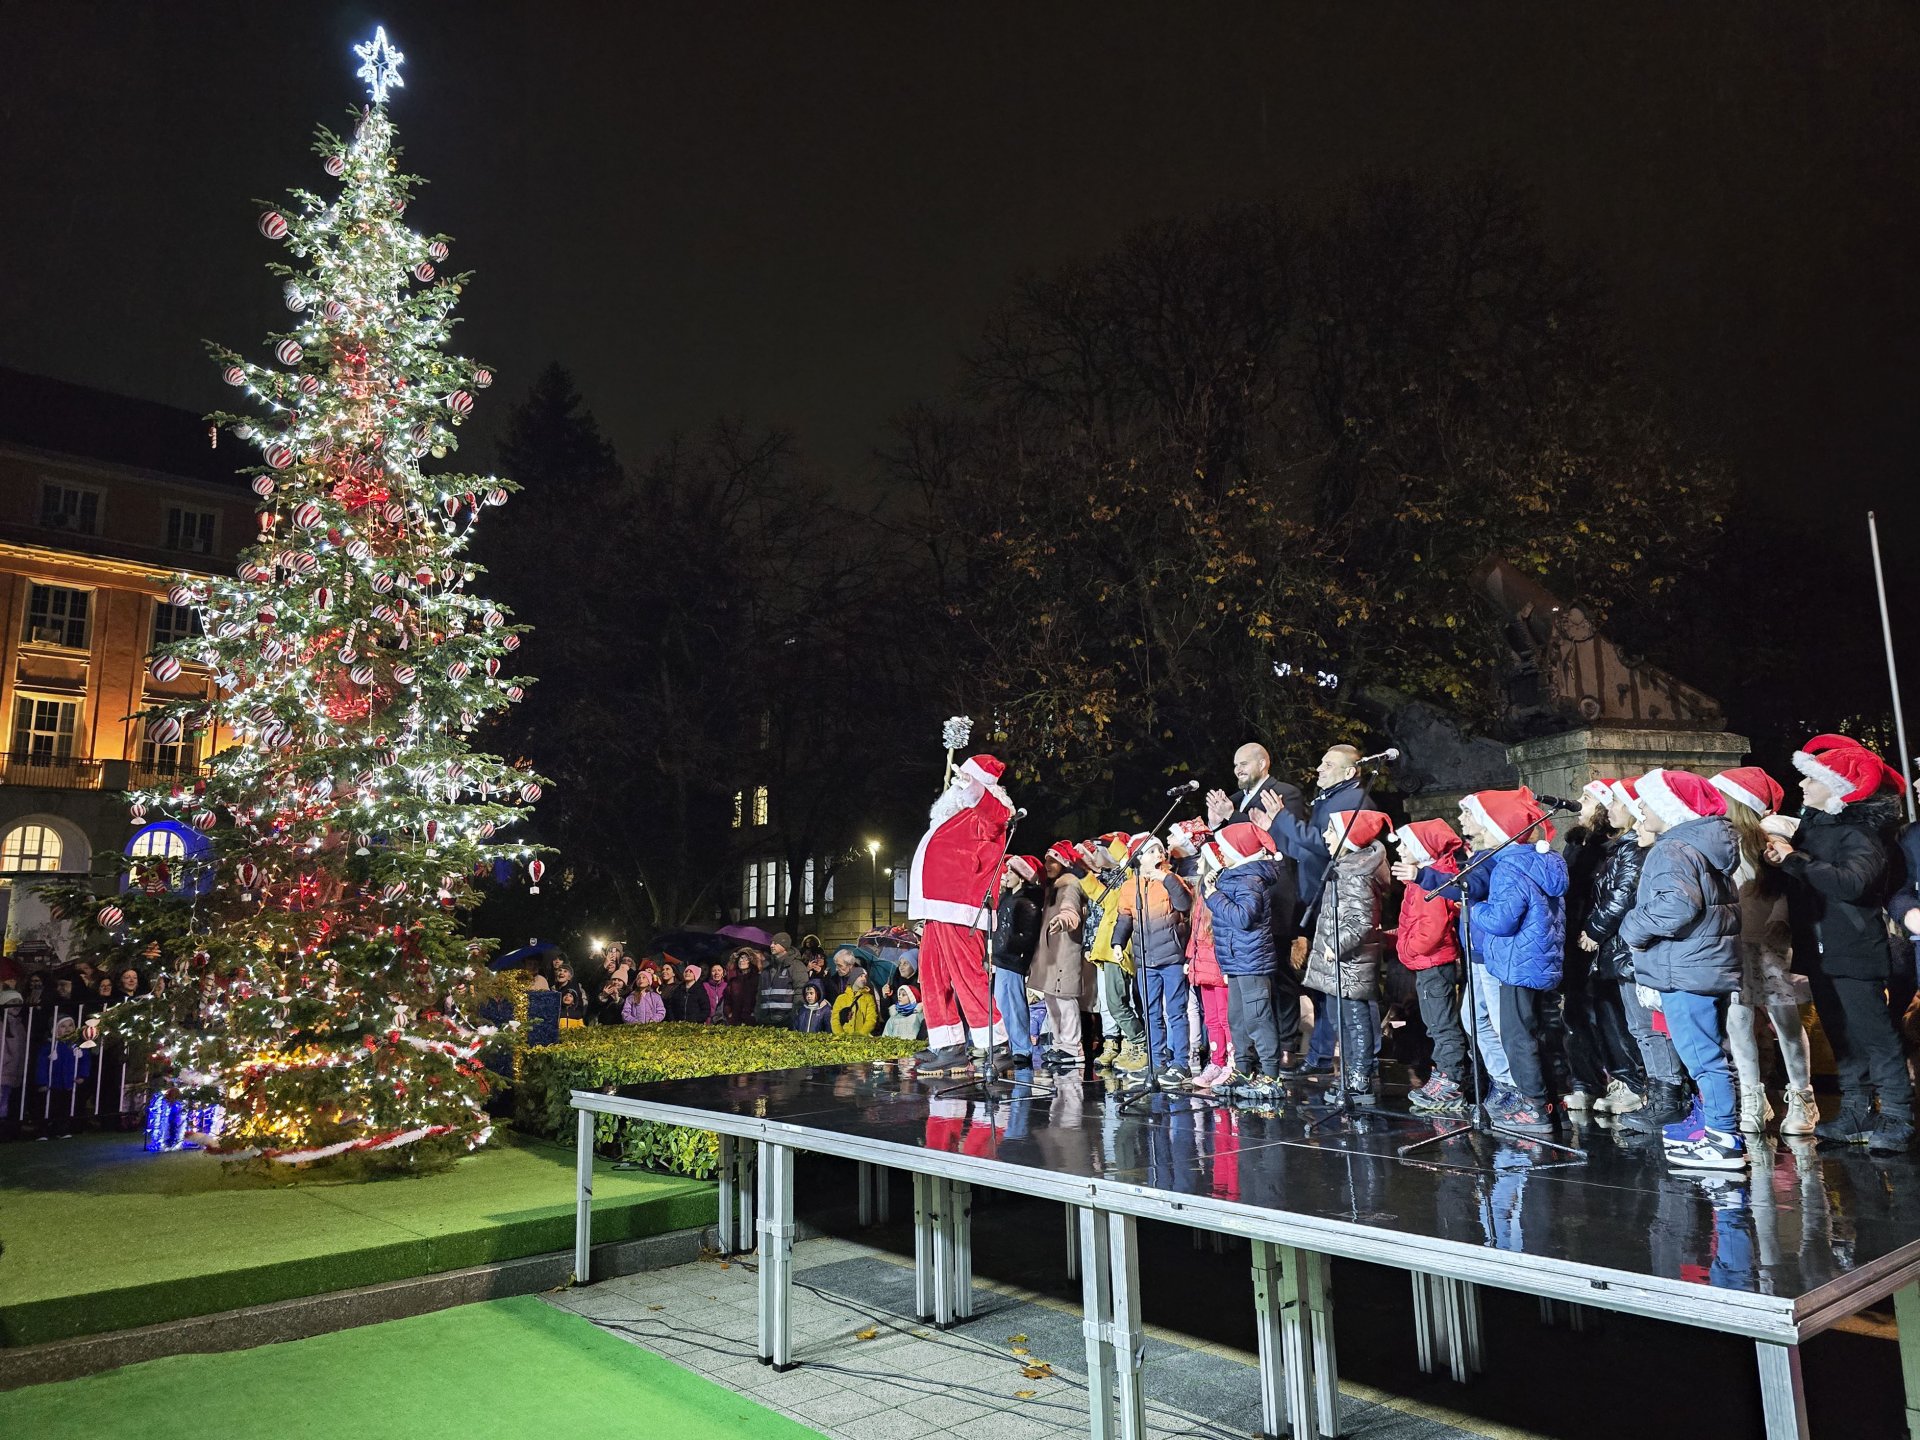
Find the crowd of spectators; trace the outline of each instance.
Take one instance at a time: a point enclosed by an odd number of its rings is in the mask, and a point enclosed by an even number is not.
[[[814,936],[797,945],[782,931],[767,948],[744,944],[710,963],[684,962],[667,953],[635,959],[617,942],[605,947],[591,976],[582,976],[567,957],[551,954],[534,968],[531,988],[559,993],[561,1027],[669,1022],[779,1028],[799,1031],[920,1038],[924,1033],[916,962],[910,953],[892,964],[859,945],[843,945],[828,953]]]
[[[116,1042],[95,1040],[88,1023],[110,1006],[151,993],[146,973],[136,965],[107,970],[83,959],[69,966],[0,976],[0,1137],[61,1138],[89,1128],[128,1128],[137,1123],[145,1102],[145,1075]]]

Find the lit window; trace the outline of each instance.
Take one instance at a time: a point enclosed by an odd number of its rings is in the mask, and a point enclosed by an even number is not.
[[[188,731],[169,743],[157,743],[146,733],[144,726],[140,749],[140,764],[151,771],[162,774],[175,774],[191,772],[197,768],[197,735]]]
[[[30,587],[24,640],[84,650],[88,646],[90,591],[65,587],[35,584]]]
[[[803,887],[802,912],[808,914],[814,913],[815,899],[815,861],[809,857],[805,862],[803,870]]]
[[[184,857],[186,850],[185,843],[178,833],[158,825],[147,827],[134,837],[127,850],[127,854],[136,858],[152,858],[167,859]]]
[[[47,826],[29,823],[19,825],[9,831],[0,846],[0,872],[56,872],[60,870],[63,856],[63,844],[57,832]]]
[[[752,794],[752,813],[751,824],[755,826],[766,826],[769,822],[769,792],[765,785],[754,787]]]
[[[159,601],[155,606],[151,647],[156,650],[166,645],[202,634],[196,608],[189,606],[177,606]]]
[[[896,863],[892,870],[892,908],[897,915],[905,915],[908,903],[908,887],[910,874],[908,866]]]
[[[745,868],[743,879],[742,908],[744,915],[750,917],[757,916],[759,912],[759,868],[757,862],[749,862]]]
[[[834,914],[835,904],[835,874],[828,873],[822,895],[821,909],[819,913],[829,915]]]
[[[203,555],[212,555],[216,517],[214,512],[170,505],[167,511],[167,519],[165,544],[167,549]]]
[[[99,516],[101,495],[99,491],[77,486],[48,481],[43,484],[42,496],[41,523],[43,527],[83,535],[99,534]]]
[[[731,826],[735,829],[742,828],[744,821],[744,792],[737,791],[733,797]]]
[[[19,695],[16,700],[12,755],[17,760],[43,764],[71,760],[73,753],[74,738],[77,725],[78,702]]]
[[[761,710],[758,721],[758,740],[759,748],[764,749],[768,748],[771,742],[771,710]]]

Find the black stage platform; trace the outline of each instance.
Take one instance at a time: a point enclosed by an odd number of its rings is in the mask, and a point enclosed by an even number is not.
[[[1114,1376],[1119,1408],[1091,1417],[1095,1436],[1136,1434],[1127,1363],[1139,1325],[1132,1224],[1145,1217],[1253,1239],[1269,1433],[1338,1433],[1326,1255],[1369,1260],[1410,1271],[1421,1365],[1465,1377],[1480,1367],[1479,1284],[1722,1330],[1755,1340],[1770,1438],[1807,1434],[1796,1346],[1840,1319],[1893,1296],[1901,1322],[1910,1430],[1917,1438],[1920,1321],[1920,1159],[1774,1142],[1755,1146],[1747,1172],[1706,1176],[1668,1169],[1657,1137],[1623,1135],[1598,1122],[1579,1127],[1584,1160],[1532,1141],[1467,1133],[1402,1158],[1398,1147],[1460,1122],[1356,1117],[1310,1130],[1327,1111],[1318,1089],[1296,1081],[1281,1105],[1257,1110],[1175,1093],[1133,1101],[1069,1076],[1050,1092],[1017,1085],[992,1100],[889,1068],[840,1067],[697,1079],[574,1094],[585,1124],[596,1111],[696,1125],[723,1135],[725,1219],[749,1219],[747,1175],[756,1158],[764,1308],[781,1311],[786,1276],[763,1259],[767,1240],[790,1235],[792,1151],[829,1153],[915,1174],[925,1313],[942,1324],[969,1313],[968,1187],[977,1185],[1061,1200],[1073,1208],[1088,1304],[1090,1370]],[[778,1313],[763,1316],[763,1359],[784,1365],[784,1325]]]

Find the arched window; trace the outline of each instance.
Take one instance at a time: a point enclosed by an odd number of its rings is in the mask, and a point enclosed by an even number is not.
[[[65,847],[59,834],[49,826],[30,822],[15,826],[0,843],[0,872],[59,872]]]
[[[185,856],[187,848],[185,842],[177,831],[160,825],[151,825],[139,832],[134,836],[127,849],[128,855],[142,858],[155,857],[164,859]]]

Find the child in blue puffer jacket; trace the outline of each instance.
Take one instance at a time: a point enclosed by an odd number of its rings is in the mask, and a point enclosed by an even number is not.
[[[1566,894],[1569,878],[1565,860],[1547,845],[1554,832],[1530,789],[1486,790],[1467,795],[1460,804],[1461,831],[1477,853],[1504,847],[1486,864],[1486,898],[1470,897],[1468,925],[1476,960],[1485,962],[1482,975],[1511,1080],[1510,1090],[1497,1085],[1486,1101],[1490,1120],[1505,1128],[1531,1134],[1552,1134],[1555,1113],[1542,1052],[1554,990],[1562,979]]]

